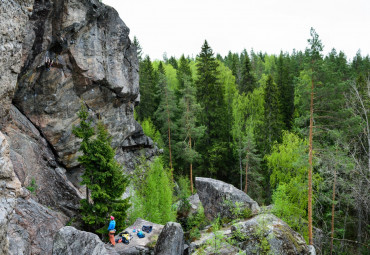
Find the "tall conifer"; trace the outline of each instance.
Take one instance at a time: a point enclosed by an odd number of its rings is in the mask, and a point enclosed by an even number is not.
[[[73,134],[82,140],[79,150],[84,154],[78,157],[78,161],[84,169],[81,184],[86,185],[87,195],[86,199],[81,200],[81,216],[88,230],[99,233],[105,233],[107,220],[109,215],[115,215],[117,223],[117,228],[123,228],[127,215],[126,211],[130,206],[128,198],[120,199],[130,181],[123,175],[122,168],[115,159],[115,150],[110,146],[111,138],[101,121],[97,123],[97,127],[93,128],[86,108],[83,104],[78,114],[80,121],[80,125],[73,128]]]

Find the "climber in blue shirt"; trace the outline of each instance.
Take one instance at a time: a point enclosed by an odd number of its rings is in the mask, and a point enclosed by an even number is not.
[[[116,223],[113,216],[110,216],[110,220],[111,219],[108,227],[109,235],[109,239],[111,243],[112,246],[115,246],[115,239],[114,235],[116,231],[115,228]]]

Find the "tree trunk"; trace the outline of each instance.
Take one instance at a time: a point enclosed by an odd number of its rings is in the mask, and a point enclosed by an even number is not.
[[[239,161],[240,175],[240,190],[242,190],[242,163],[241,154],[241,150],[239,146]]]
[[[190,163],[190,178],[191,190],[191,194],[193,194],[193,185],[192,170],[192,163]],[[191,144],[191,134],[189,137],[189,143],[190,151],[192,147]]]
[[[168,122],[168,130],[169,146],[169,155],[170,163],[171,175],[172,181],[174,181],[173,174],[172,160],[171,149],[171,133],[170,126],[171,122],[170,119],[170,115],[168,103],[168,97],[167,88],[165,89],[166,95],[166,104],[167,108]]]
[[[248,179],[247,175],[248,173],[248,165],[249,155],[247,150],[246,157],[246,166],[245,173],[246,177],[245,178],[245,186],[244,191],[247,195]]]
[[[86,184],[86,200],[88,204],[90,204],[89,197],[89,190]]]
[[[312,77],[310,108],[310,117],[309,138],[309,159],[308,180],[308,231],[309,245],[313,245],[312,226],[312,159],[313,155],[312,154],[313,130],[313,107],[314,87],[314,82]]]
[[[333,186],[332,203],[332,211],[331,228],[331,239],[330,254],[332,255],[333,247],[334,230],[334,221],[335,205],[335,195],[336,179],[336,169],[334,169],[334,177]]]

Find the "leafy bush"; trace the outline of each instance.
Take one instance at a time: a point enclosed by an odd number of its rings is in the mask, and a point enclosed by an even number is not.
[[[157,130],[156,129],[153,123],[150,118],[146,118],[148,119],[144,119],[140,124],[142,126],[144,134],[151,138],[157,145],[160,148],[164,148],[164,143],[161,137],[161,135],[159,131]]]
[[[178,181],[178,185],[179,187],[177,197],[178,195],[178,199],[180,202],[180,206],[178,209],[179,216],[180,215],[186,215],[189,211],[191,207],[190,203],[188,199],[191,195],[190,186],[190,182],[187,176],[180,176],[179,180]]]
[[[195,227],[191,229],[189,233],[189,237],[191,241],[194,241],[200,238],[201,236],[201,234],[199,228]]]
[[[141,159],[141,164],[137,166],[133,177],[134,191],[132,191],[131,203],[133,204],[133,208],[130,212],[130,222],[133,222],[136,218],[140,217],[152,222],[160,224],[164,224],[170,221],[175,221],[176,217],[176,213],[172,206],[173,200],[173,186],[170,179],[170,174],[168,169],[164,169],[162,159],[158,157],[151,163],[145,161],[145,159]]]
[[[34,177],[32,177],[31,182],[29,186],[27,188],[31,193],[35,195],[36,193],[36,191],[38,187],[36,183],[36,181]]]
[[[186,227],[185,230],[187,231],[195,227],[202,229],[208,224],[208,220],[206,218],[204,213],[204,209],[202,205],[199,205],[197,212],[189,216],[186,223]]]

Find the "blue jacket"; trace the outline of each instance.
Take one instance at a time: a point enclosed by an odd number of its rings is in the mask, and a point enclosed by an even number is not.
[[[109,224],[108,231],[115,229],[115,224],[116,226],[115,220],[111,220]]]

